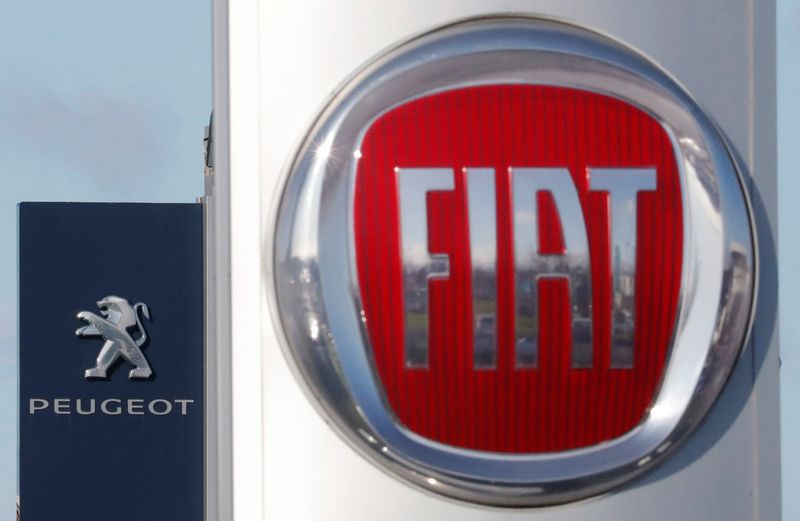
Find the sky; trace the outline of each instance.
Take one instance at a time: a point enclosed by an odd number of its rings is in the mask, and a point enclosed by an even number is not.
[[[0,3],[0,159],[2,187],[0,194],[0,396],[0,451],[0,518],[10,517],[16,496],[16,240],[16,204],[21,201],[97,201],[192,202],[203,193],[203,132],[211,110],[211,0],[138,0],[46,2],[39,0],[5,0]]]
[[[0,418],[16,419],[16,204],[23,200],[193,202],[203,191],[202,136],[211,108],[211,0],[141,0],[46,2],[39,0],[6,0],[0,3],[0,148],[3,188],[0,192],[0,314]],[[795,408],[800,399],[800,354],[795,352],[800,340],[800,321],[792,319],[800,312],[796,297],[800,284],[800,242],[790,210],[800,192],[800,176],[793,174],[800,159],[800,0],[778,0],[778,62],[780,226],[780,332],[782,348],[782,439],[784,519],[800,519],[800,442],[800,421]],[[16,493],[16,420],[0,422],[0,513],[12,507]]]

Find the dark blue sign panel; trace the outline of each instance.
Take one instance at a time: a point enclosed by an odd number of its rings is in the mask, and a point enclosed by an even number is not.
[[[204,373],[203,320],[202,211],[199,204],[102,204],[24,203],[19,206],[20,434],[19,466],[21,519],[25,521],[80,520],[148,521],[153,520],[203,520],[203,393]]]

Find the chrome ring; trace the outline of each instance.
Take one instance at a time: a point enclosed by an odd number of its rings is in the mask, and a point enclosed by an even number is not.
[[[679,84],[649,59],[606,36],[566,23],[524,16],[497,16],[462,21],[422,34],[380,55],[344,83],[321,112],[284,173],[274,226],[265,242],[272,265],[268,280],[273,318],[287,358],[317,408],[346,442],[383,470],[425,490],[466,501],[503,507],[527,507],[560,504],[607,492],[661,463],[694,430],[719,395],[747,337],[753,313],[756,253],[753,222],[742,177],[727,140]],[[684,230],[683,266],[678,317],[662,383],[644,420],[629,433],[608,442],[564,452],[516,455],[455,448],[418,436],[397,423],[388,409],[372,365],[356,273],[352,211],[356,162],[353,156],[370,124],[391,108],[419,97],[454,88],[501,83],[563,86],[595,92],[620,99],[643,110],[660,122],[672,140],[682,186]]]

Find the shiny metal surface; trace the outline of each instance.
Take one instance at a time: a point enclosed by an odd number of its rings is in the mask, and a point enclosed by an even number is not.
[[[497,228],[495,182],[495,170],[490,168],[465,168],[467,187],[467,200],[472,272],[472,292],[474,323],[474,369],[491,369],[497,367],[497,299],[496,290],[497,268]]]
[[[152,370],[141,348],[147,342],[147,334],[140,319],[140,312],[145,318],[150,319],[149,307],[142,302],[131,306],[127,300],[110,294],[96,303],[101,312],[102,317],[88,311],[82,311],[77,314],[77,318],[89,324],[74,331],[76,336],[83,337],[101,336],[105,341],[97,358],[95,366],[85,370],[86,379],[95,378],[104,379],[108,377],[108,371],[120,357],[134,366],[129,372],[129,379],[148,379],[152,374]],[[135,327],[138,331],[140,336],[134,340],[128,330]]]
[[[608,192],[610,211],[612,283],[612,325],[611,368],[628,368],[634,366],[633,349],[635,325],[635,285],[636,263],[637,220],[637,196],[640,192],[656,190],[656,169],[611,169],[589,168],[590,190]]]
[[[516,367],[536,367],[538,363],[538,349],[522,350],[522,345],[537,345],[524,340],[538,338],[539,328],[539,307],[538,282],[543,279],[565,279],[569,285],[572,316],[572,368],[592,367],[593,353],[591,314],[591,276],[588,241],[583,213],[573,181],[567,169],[559,168],[512,168],[510,170],[512,184],[514,241],[514,256],[516,295]],[[561,222],[562,242],[565,251],[561,254],[542,254],[538,233],[539,210],[536,197],[540,192],[549,193],[553,197]],[[533,323],[531,328],[524,327],[528,323]]]
[[[725,383],[748,332],[752,314],[756,256],[750,213],[735,160],[726,140],[685,91],[653,63],[619,43],[585,29],[559,22],[528,17],[499,17],[467,20],[424,34],[385,53],[356,73],[339,89],[317,119],[286,171],[271,247],[275,287],[270,289],[286,352],[330,423],[357,451],[388,472],[426,490],[462,500],[500,506],[538,506],[562,503],[604,493],[652,468],[677,448],[706,414]],[[354,262],[352,197],[357,150],[367,128],[382,112],[411,99],[459,86],[518,83],[566,86],[614,96],[643,109],[659,121],[673,140],[684,197],[684,249],[682,287],[673,346],[658,395],[644,421],[624,436],[596,446],[550,454],[504,454],[452,448],[415,435],[397,423],[387,407],[371,363]]]
[[[429,336],[429,285],[431,280],[449,278],[449,257],[445,254],[430,254],[428,243],[427,193],[431,192],[454,190],[453,169],[439,168],[395,168],[397,182],[400,214],[400,230],[401,258],[403,274],[404,339],[404,353],[406,368],[424,368],[428,366],[429,350],[428,346]]]

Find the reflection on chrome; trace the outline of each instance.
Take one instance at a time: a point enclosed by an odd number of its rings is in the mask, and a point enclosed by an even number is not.
[[[400,212],[400,240],[403,275],[404,343],[406,368],[427,368],[429,356],[429,280],[434,279],[449,278],[449,257],[445,254],[430,254],[428,246],[428,230],[427,193],[434,191],[450,191],[454,189],[454,179],[453,170],[448,168],[395,168]]]
[[[497,236],[495,182],[495,172],[493,168],[466,168],[467,197],[472,274],[472,299],[474,319],[473,335],[474,347],[474,369],[492,369],[496,367],[497,361],[496,290],[497,250]]]
[[[694,176],[706,192],[707,200],[711,206],[713,212],[719,212],[720,196],[720,192],[715,172],[713,160],[709,153],[705,148],[701,147],[699,142],[695,139],[688,136],[677,138],[678,143],[681,148],[688,166],[693,169]]]
[[[319,339],[319,324],[316,318],[312,317],[309,322],[309,332],[311,339],[315,341]]]
[[[609,216],[612,263],[612,300],[611,329],[612,333],[611,360],[611,368],[633,368],[635,309],[635,295],[637,219],[637,196],[639,192],[656,190],[656,170],[652,168],[589,168],[590,190],[608,193],[610,212]]]
[[[538,283],[540,279],[565,279],[569,282],[572,316],[572,367],[579,368],[593,367],[591,309],[591,280],[588,242],[583,213],[574,183],[567,168],[511,168],[515,279],[516,367],[538,367],[538,351],[536,347],[539,330],[539,310]],[[562,254],[541,254],[538,221],[539,212],[537,198],[538,192],[549,192],[552,196],[561,220],[562,242],[566,251]]]
[[[331,153],[332,149],[332,136],[328,136],[328,138],[323,141],[317,148],[316,153],[316,157],[321,160],[327,160]]]

